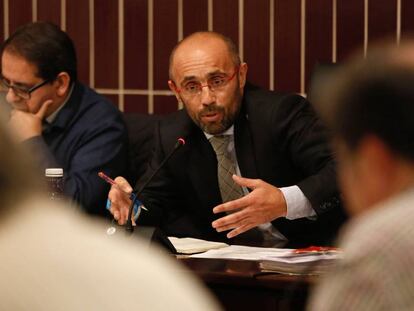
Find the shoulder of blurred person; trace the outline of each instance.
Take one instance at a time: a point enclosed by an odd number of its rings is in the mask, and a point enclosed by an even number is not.
[[[8,110],[10,109],[10,105],[7,103],[6,98],[6,92],[2,91],[0,91],[0,107],[1,107],[0,109]]]
[[[344,252],[344,257],[331,273],[327,274],[316,288],[310,300],[309,310],[316,310],[320,311],[329,310],[411,310],[414,303],[412,293],[414,289],[414,272],[412,268],[414,261],[414,233],[413,229],[414,211],[412,207],[414,203],[414,187],[406,191],[358,217],[354,218],[343,228],[338,243]]]
[[[30,159],[6,127],[5,122],[0,123],[0,192],[0,272],[2,276],[0,283],[0,310],[119,310],[133,309],[148,310],[216,310],[220,308],[214,300],[197,281],[160,251],[150,249],[140,241],[107,235],[105,225],[101,220],[88,218],[77,209],[71,208],[64,202],[52,201],[44,197],[45,193],[42,183],[36,175]],[[4,115],[0,108],[0,116],[1,122]]]
[[[163,253],[149,248],[138,240],[128,240],[114,236],[107,236],[105,226],[102,222],[88,218],[62,204],[58,204],[38,197],[32,196],[21,202],[9,217],[3,219],[0,229],[0,256],[2,264],[0,270],[2,275],[0,301],[0,310],[125,310],[129,309],[148,310],[219,310],[218,306],[202,286],[181,267],[177,265]]]
[[[344,251],[344,258],[321,282],[317,287],[310,305],[310,310],[408,310],[413,308],[414,274],[411,269],[414,262],[414,232],[412,224],[414,220],[414,212],[412,208],[414,201],[414,88],[414,42],[402,42],[398,47],[393,43],[373,46],[367,56],[357,55],[331,74],[320,80],[313,97],[318,110],[331,129],[338,158],[339,180],[348,212],[352,217],[342,234],[338,244]]]

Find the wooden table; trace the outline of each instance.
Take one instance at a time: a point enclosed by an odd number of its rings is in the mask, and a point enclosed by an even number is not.
[[[281,310],[285,311],[290,310],[304,310],[308,294],[309,287],[318,280],[318,276],[308,276],[286,275],[274,273],[263,273],[260,268],[258,262],[253,261],[218,259],[189,258],[188,256],[176,255],[177,260],[196,275],[215,294],[217,298],[222,304],[225,310],[234,310],[238,311],[249,310],[259,311],[264,310]],[[154,234],[154,228],[141,226],[134,229],[134,234],[147,241],[149,247],[151,241],[158,242],[165,247],[165,236],[162,240]],[[271,245],[252,243],[250,246],[256,246],[269,247]],[[290,245],[283,247],[290,247],[295,248],[304,246]]]
[[[244,310],[304,310],[308,294],[308,290],[311,285],[317,281],[318,276],[307,276],[285,275],[273,273],[264,273],[260,270],[258,262],[249,261],[206,259],[182,257],[178,256],[178,260],[198,276],[213,292],[226,310],[235,310],[239,311]]]

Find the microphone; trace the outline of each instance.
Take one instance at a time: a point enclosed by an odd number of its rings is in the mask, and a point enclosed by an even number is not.
[[[132,234],[134,230],[134,226],[132,224],[132,212],[135,204],[142,192],[153,179],[156,175],[164,166],[171,157],[181,146],[185,145],[185,140],[182,138],[178,138],[172,150],[164,159],[158,167],[151,175],[144,184],[139,191],[136,192],[132,194],[135,194],[133,198],[129,209],[128,214],[126,225],[126,231]]]

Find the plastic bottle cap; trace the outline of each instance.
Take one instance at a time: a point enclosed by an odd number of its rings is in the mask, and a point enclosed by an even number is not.
[[[45,176],[48,177],[63,177],[63,169],[61,168],[48,168],[46,169],[45,170]]]

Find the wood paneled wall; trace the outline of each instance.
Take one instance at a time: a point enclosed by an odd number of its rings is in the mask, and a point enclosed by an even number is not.
[[[410,0],[0,0],[0,40],[2,41],[20,25],[34,20],[48,20],[60,25],[74,40],[78,55],[80,80],[106,95],[125,112],[168,113],[179,108],[167,85],[169,52],[178,40],[195,31],[202,30],[212,30],[224,33],[233,39],[239,47],[241,56],[249,65],[249,80],[265,88],[304,93],[313,68],[319,62],[335,62],[343,60],[352,51],[358,48],[367,51],[374,40],[386,36],[394,38],[396,43],[402,38],[414,31],[414,1]]]

